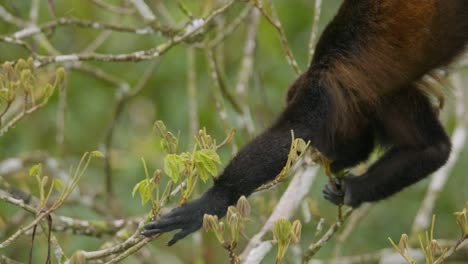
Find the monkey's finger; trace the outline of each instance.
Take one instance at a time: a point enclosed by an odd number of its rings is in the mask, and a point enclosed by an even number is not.
[[[159,229],[151,229],[149,230],[145,230],[141,232],[141,235],[149,237],[150,236],[152,236],[156,234],[162,233],[163,232]]]
[[[322,192],[324,196],[329,196],[331,197],[340,196],[338,195],[334,192],[332,190],[328,190],[324,188]]]
[[[180,222],[170,222],[166,223],[163,225],[159,225],[158,221],[157,220],[155,224],[154,222],[148,223],[151,225],[145,225],[145,229],[141,234],[145,236],[151,236],[159,233],[163,233],[178,229],[183,229],[184,227],[184,223]]]
[[[335,185],[336,187],[336,191],[335,188],[332,184],[328,184],[329,189],[331,189],[335,194],[340,196],[344,196],[344,192],[341,184],[337,184]]]
[[[335,184],[338,189],[341,189],[343,187],[342,180],[336,177],[333,177]]]
[[[341,190],[335,191],[333,187],[330,183],[327,183],[324,187],[322,191],[323,195],[324,198],[329,201],[336,205],[343,203],[344,199],[344,194]]]
[[[326,188],[326,186],[325,186],[322,191],[323,194],[326,195],[330,195],[333,193],[331,191]]]
[[[335,191],[333,186],[329,183],[328,183],[324,186],[323,191],[325,193],[341,196],[345,196],[344,195],[343,191],[339,189]]]
[[[332,203],[336,205],[342,204],[344,199],[343,198],[342,196],[337,196],[328,194],[324,194],[324,198]]]
[[[197,230],[199,228],[195,225],[187,229],[185,229],[183,230],[174,235],[172,239],[167,243],[168,246],[172,246],[174,244],[179,240],[185,237],[191,233]]]
[[[177,226],[181,224],[183,219],[183,217],[179,216],[172,217],[164,216],[163,217],[155,221],[150,222],[146,224],[145,223],[144,229],[161,229],[165,230],[162,232],[172,231],[170,230],[177,229]]]
[[[143,235],[148,236],[150,236],[159,233],[161,233],[170,232],[170,231],[183,228],[183,226],[179,224],[175,225],[173,225],[167,226],[163,228],[156,228],[146,229],[140,233]]]

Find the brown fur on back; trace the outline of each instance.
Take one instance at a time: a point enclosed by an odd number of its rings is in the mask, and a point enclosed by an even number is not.
[[[468,0],[346,0],[338,14],[328,27],[318,45],[319,49],[311,65],[320,64],[327,69],[323,75],[323,79],[333,96],[337,108],[336,123],[348,130],[357,120],[362,118],[362,113],[379,105],[381,98],[392,94],[405,87],[415,87],[407,84],[417,83],[426,74],[435,68],[447,65],[461,52],[468,39]],[[440,96],[440,92],[434,92],[433,88],[425,91]],[[350,119],[350,112],[355,112],[355,120]]]

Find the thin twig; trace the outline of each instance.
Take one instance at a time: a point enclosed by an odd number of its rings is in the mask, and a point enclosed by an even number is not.
[[[337,242],[335,246],[335,254],[334,252],[335,257],[336,257],[340,256],[342,249],[343,246],[346,241],[352,232],[361,221],[368,213],[370,209],[372,206],[372,204],[365,204],[355,211],[351,216],[344,230],[340,234],[337,238]]]
[[[112,5],[102,0],[92,0],[93,3],[98,6],[104,9],[113,13],[120,14],[132,14],[136,11],[133,9],[131,9],[123,7]]]
[[[187,90],[188,104],[189,120],[190,134],[193,135],[197,134],[199,128],[197,98],[197,88],[196,69],[196,65],[195,52],[194,48],[188,48],[187,53]]]
[[[17,199],[0,193],[0,200],[11,204],[23,209],[24,210],[35,215],[37,212],[37,210],[33,207],[24,202],[24,200],[22,199]]]
[[[156,0],[155,3],[155,5],[156,9],[161,16],[170,23],[173,24],[175,24],[176,23],[173,17],[164,3],[164,1],[160,0]]]
[[[1,5],[0,6],[0,18],[4,20],[6,22],[15,25],[19,27],[24,27],[28,24],[26,22],[19,18],[13,15],[9,12]]]
[[[0,34],[0,42],[4,42],[13,44],[21,47],[27,51],[31,56],[35,57],[36,55],[36,54],[29,44],[19,39],[7,36],[1,36]]]
[[[343,220],[339,220],[331,226],[325,234],[316,242],[311,244],[307,249],[304,254],[304,262],[308,262],[336,233],[343,225],[343,224],[353,211],[354,210],[350,209],[344,213],[342,219]]]
[[[260,0],[254,0],[255,5],[271,25],[275,28],[277,32],[283,48],[285,52],[287,61],[288,63],[296,74],[297,75],[301,74],[301,71],[295,58],[289,46],[286,35],[277,14],[276,8],[275,8],[273,3],[270,4],[272,12],[271,17],[268,13],[264,8]]]
[[[72,54],[52,56],[38,56],[35,62],[36,67],[41,67],[51,63],[60,63],[67,62],[86,61],[90,60],[97,61],[140,61],[153,59],[159,57],[173,47],[194,35],[201,29],[208,25],[215,17],[229,9],[234,4],[235,0],[229,0],[223,5],[212,12],[205,18],[200,18],[192,21],[185,26],[181,32],[165,43],[161,44],[154,48],[129,53],[117,54],[101,54],[97,53],[83,54]]]
[[[228,119],[228,117],[224,102],[224,97],[223,99],[222,93],[221,82],[219,78],[219,73],[217,67],[212,49],[207,47],[205,50],[207,57],[209,67],[210,75],[212,79],[214,85],[214,89],[215,105],[218,112],[223,126],[228,135],[231,128]],[[238,149],[236,144],[233,141],[232,148],[232,154],[236,153]]]
[[[221,66],[217,59],[218,59],[213,52],[212,53],[210,48],[207,56],[210,56],[210,65],[211,69],[212,77],[217,84],[216,86],[220,89],[219,90],[223,96],[230,104],[236,112],[240,115],[241,115],[243,110],[242,109],[241,104],[237,98],[231,94],[228,90],[227,83],[222,73]]]
[[[254,54],[256,46],[256,39],[257,33],[260,14],[258,10],[256,9],[251,12],[250,19],[248,26],[248,29],[244,47],[243,57],[240,68],[238,76],[238,81],[236,87],[237,97],[240,99],[237,101],[241,102],[242,112],[241,116],[239,119],[241,122],[241,127],[245,129],[245,130],[249,136],[253,136],[254,132],[254,127],[251,115],[249,106],[247,100],[246,92],[248,83],[252,76],[254,59]]]
[[[85,28],[90,28],[98,30],[109,30],[113,31],[120,32],[130,33],[138,35],[144,35],[161,33],[163,29],[159,29],[151,27],[135,28],[103,22],[99,22],[91,20],[87,20],[72,18],[65,18],[63,17],[56,20],[37,26],[34,25],[23,29],[12,34],[12,37],[19,39],[25,38],[39,33],[49,32],[47,31],[53,30],[59,26],[73,26]]]
[[[21,119],[30,114],[45,106],[46,104],[47,103],[43,102],[39,104],[38,104],[26,109],[26,108],[18,114],[11,119],[6,125],[1,127],[0,130],[0,136],[3,136],[8,130],[16,125]]]
[[[119,253],[124,252],[134,247],[138,249],[131,253],[135,252],[141,248],[139,243],[141,242],[145,244],[152,241],[160,236],[160,234],[150,237],[146,238],[140,234],[141,230],[142,230],[145,219],[143,219],[138,223],[138,227],[134,233],[127,239],[123,242],[114,246],[107,248],[99,250],[93,251],[83,251],[83,255],[87,260],[100,259]]]
[[[65,84],[60,88],[58,93],[59,93],[58,103],[56,117],[56,135],[55,139],[56,139],[57,146],[60,152],[64,151],[63,150],[65,128],[65,114],[67,106],[67,86],[69,86]],[[67,78],[65,78],[65,82],[67,82]]]
[[[12,103],[11,101],[7,101],[5,106],[4,107],[4,108],[0,114],[0,127],[2,127],[2,119],[3,117],[7,112],[9,110]]]
[[[20,227],[14,234],[9,237],[3,242],[0,245],[0,249],[2,249],[8,246],[22,235],[26,233],[26,231],[30,230],[31,229],[39,223],[45,217],[49,215],[52,211],[53,210],[49,209],[45,211],[44,211],[38,215],[37,216],[32,222],[25,227]]]
[[[0,263],[7,264],[23,264],[23,262],[19,262],[8,257],[3,255],[0,255]]]
[[[215,105],[219,113],[220,118],[223,124],[225,130],[228,131],[230,127],[229,122],[227,118],[227,112],[224,105],[224,100],[222,95],[221,88],[218,71],[217,71],[216,67],[217,67],[212,49],[208,48],[205,49],[208,61],[210,73],[213,83],[215,87],[214,91],[215,101]]]
[[[105,162],[104,160],[105,165],[106,193],[108,198],[112,200],[113,193],[113,189],[111,159],[111,151],[112,141],[116,125],[123,110],[127,102],[134,97],[139,94],[149,80],[154,71],[159,64],[160,60],[154,60],[146,70],[139,82],[132,91],[127,91],[129,87],[121,87],[117,92],[117,101],[114,110],[113,118],[107,130],[106,136],[104,142]]]
[[[66,67],[89,75],[98,80],[103,81],[108,83],[114,87],[121,87],[127,85],[128,85],[125,81],[119,78],[118,77],[108,73],[101,69],[93,65],[80,62],[77,62],[66,65]]]
[[[147,237],[140,240],[142,241],[140,241],[131,247],[126,250],[121,254],[107,262],[105,263],[108,264],[112,264],[117,263],[126,258],[129,256],[133,255],[135,253],[147,244],[149,243],[157,237],[159,236],[155,236],[153,237]]]
[[[316,177],[318,170],[318,166],[312,167],[308,166],[306,167],[299,167],[299,168],[294,175],[288,187],[281,197],[275,208],[262,228],[258,233],[249,240],[248,244],[243,251],[240,258],[246,263],[250,264],[257,263],[261,263],[266,254],[273,248],[262,243],[262,239],[267,232],[272,229],[274,222],[280,218],[290,219],[299,206],[301,201],[308,193]]]
[[[136,9],[142,18],[147,22],[152,22],[156,20],[156,16],[155,15],[150,8],[144,1],[145,0],[129,0],[129,1]]]
[[[39,11],[39,0],[33,0],[31,1],[30,16],[30,22],[34,24],[37,22]]]
[[[250,13],[252,11],[253,7],[249,2],[247,5],[242,11],[236,18],[235,20],[230,23],[229,24],[229,25],[224,28],[211,40],[207,43],[200,44],[194,43],[194,46],[198,48],[206,48],[206,46],[213,47],[213,48],[217,46],[229,36],[244,22],[246,18]]]
[[[101,32],[87,47],[83,49],[81,53],[91,53],[96,51],[109,37],[112,33],[112,31],[108,30]]]
[[[451,246],[448,251],[439,258],[435,264],[439,264],[444,262],[449,258],[460,248],[461,248],[463,243],[467,241],[468,237],[468,236],[465,236],[461,238],[454,244],[456,245]],[[468,245],[468,243],[465,244]]]
[[[112,31],[110,30],[105,30],[98,35],[81,53],[91,53],[96,51],[108,38],[111,35]],[[121,21],[125,14],[124,13],[114,12],[114,13],[118,14],[112,18],[111,23],[113,24],[118,22]],[[101,0],[97,0],[95,1],[102,2],[102,0]],[[126,2],[123,3],[126,4]],[[130,10],[132,9],[127,9]]]
[[[313,58],[315,51],[316,41],[320,16],[321,10],[322,0],[315,0],[314,14],[313,23],[310,36],[309,45],[309,62],[311,62]]]

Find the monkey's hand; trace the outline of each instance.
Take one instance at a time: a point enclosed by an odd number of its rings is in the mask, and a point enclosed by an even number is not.
[[[226,199],[215,194],[212,188],[199,198],[179,207],[175,208],[171,211],[155,221],[149,222],[145,225],[142,235],[147,236],[154,236],[152,235],[168,232],[174,230],[180,229],[167,244],[169,246],[173,245],[174,243],[199,229],[202,225],[204,214],[216,215],[220,218],[224,216],[229,204]]]
[[[347,176],[339,178],[335,177],[331,178],[334,183],[335,187],[331,182],[327,182],[322,191],[325,199],[331,202],[336,205],[340,205],[345,204],[352,207],[357,208],[362,203],[354,198],[357,198],[351,194],[353,194],[353,185],[350,183],[357,177],[349,173]],[[336,185],[336,190],[335,188]]]

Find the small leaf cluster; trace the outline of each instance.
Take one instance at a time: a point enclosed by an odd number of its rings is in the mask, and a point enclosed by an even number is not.
[[[427,264],[434,264],[441,263],[447,250],[442,248],[434,237],[435,214],[432,219],[432,222],[430,231],[424,231],[424,239],[420,233],[418,236],[420,247],[424,255]],[[397,252],[404,258],[407,263],[411,264],[415,264],[417,263],[411,255],[410,252],[409,238],[407,234],[404,234],[403,233],[397,246],[390,237],[389,240]],[[439,258],[436,256],[439,255]]]
[[[280,172],[272,182],[263,185],[258,188],[257,187],[257,191],[267,189],[281,182],[286,179],[289,174],[290,170],[297,164],[306,152],[310,144],[310,140],[306,143],[302,138],[295,138],[293,129],[291,131],[291,144],[290,149],[286,163]]]
[[[430,231],[425,231],[424,236],[418,235],[420,247],[424,255],[426,264],[438,264],[442,263],[446,259],[446,255],[449,250],[446,248],[442,248],[439,243],[434,237],[435,219],[435,214],[432,219],[432,222]],[[410,254],[410,249],[408,241],[408,236],[403,233],[397,246],[390,237],[389,240],[398,253],[404,258],[407,263],[411,264],[415,264],[417,263]],[[457,244],[451,249],[453,250],[466,239],[468,238],[468,220],[467,215],[468,207],[468,203],[466,203],[464,209],[459,212],[455,212],[456,220],[457,223],[461,229],[461,237]]]
[[[180,179],[181,174],[188,177],[196,171],[197,175],[205,182],[212,176],[217,176],[218,173],[217,164],[220,164],[220,158],[216,152],[217,148],[216,142],[207,134],[205,129],[201,129],[196,139],[196,143],[192,152],[183,152],[179,154],[171,153],[166,156],[164,160],[164,171],[176,184]]]
[[[50,182],[49,180],[49,176],[47,176],[43,175],[42,166],[43,165],[39,163],[34,165],[30,168],[29,173],[30,176],[35,178],[36,179],[39,190],[39,194],[40,204],[41,208],[45,208],[48,201],[51,195],[53,190],[60,191],[64,188],[64,183],[60,179],[52,178]],[[48,182],[50,185],[47,192],[47,186]]]
[[[161,139],[161,146],[165,152],[170,154],[175,153],[176,153],[178,147],[179,141],[179,134],[176,138],[173,133],[168,130],[163,121],[159,120],[157,121],[156,121],[153,127],[153,130],[157,136]]]
[[[168,153],[164,159],[164,171],[174,184],[185,181],[185,185],[182,191],[182,197],[180,203],[182,204],[186,202],[193,192],[199,178],[205,183],[210,177],[216,177],[218,174],[218,166],[221,162],[218,154],[217,153],[218,146],[213,138],[206,133],[206,129],[200,130],[198,135],[195,138],[195,144],[191,152],[183,152],[177,153],[178,139],[173,136],[171,132],[166,133],[164,129],[165,127],[161,121],[157,121],[155,126],[157,132],[162,136],[162,145]]]
[[[35,178],[37,182],[39,189],[39,194],[40,204],[41,208],[46,208],[50,197],[55,189],[58,193],[58,197],[52,204],[50,208],[54,210],[61,206],[75,188],[82,176],[85,172],[89,165],[91,159],[95,157],[102,158],[103,154],[98,151],[93,151],[84,153],[76,169],[70,168],[69,177],[65,183],[61,179],[52,178],[50,181],[50,177],[43,174],[42,164],[36,164],[31,167],[29,171],[29,175]]]
[[[285,255],[290,244],[292,243],[296,244],[299,243],[301,235],[302,225],[300,221],[296,219],[292,224],[288,219],[280,218],[274,222],[273,230],[273,234],[276,242],[278,246],[278,250],[276,258],[276,263],[281,263]]]
[[[33,58],[26,59],[28,60],[21,59],[17,61],[15,65],[9,62],[2,64],[0,75],[0,99],[8,105],[12,103],[17,97],[19,92],[23,91],[24,96],[31,100],[31,104],[35,105],[38,99],[42,99],[41,104],[45,104],[52,95],[57,87],[63,85],[65,78],[65,70],[62,68],[58,68],[55,72],[55,80],[53,83],[43,82],[40,75],[35,68]]]
[[[277,179],[280,180],[284,179],[287,175],[289,171],[300,159],[306,152],[310,144],[310,141],[306,143],[302,138],[295,138],[294,133],[291,129],[291,141],[292,141],[289,152],[287,162],[278,176]]]
[[[404,258],[407,263],[412,264],[416,264],[416,262],[412,257],[410,253],[409,238],[407,234],[402,234],[399,241],[398,245],[397,246],[391,238],[388,239],[397,252]]]
[[[160,137],[161,147],[165,153],[163,170],[158,169],[153,173],[153,177],[150,177],[144,159],[143,162],[146,178],[136,184],[131,195],[140,194],[142,206],[151,200],[153,216],[157,215],[160,209],[169,198],[170,200],[173,187],[178,184],[181,191],[181,196],[179,204],[184,204],[189,198],[193,192],[199,179],[205,182],[210,178],[218,175],[218,166],[221,162],[219,156],[216,151],[224,144],[217,145],[216,140],[206,133],[206,129],[201,129],[195,137],[195,143],[191,152],[179,152],[179,135],[175,136],[172,132],[168,130],[164,122],[159,120],[155,122],[153,129],[157,137]],[[165,175],[171,179],[166,185],[161,195],[158,184],[159,185],[161,178]],[[229,143],[232,138],[232,132],[224,142]]]
[[[150,178],[145,160],[142,157],[142,161],[145,172],[145,179],[137,183],[134,187],[132,191],[132,196],[134,197],[137,192],[140,194],[141,201],[142,205],[145,205],[149,200],[153,201],[158,199],[153,196],[153,192],[156,186],[159,182],[161,177],[162,172],[159,169],[155,171],[152,178]],[[158,193],[157,197],[158,195],[159,197],[159,191]]]
[[[461,230],[462,238],[463,239],[468,239],[468,203],[467,201],[463,210],[459,212],[455,212],[457,224],[458,224]]]
[[[237,206],[229,206],[227,212],[225,222],[219,221],[217,216],[213,215],[205,214],[203,220],[203,229],[207,232],[212,231],[216,237],[219,243],[226,249],[231,252],[235,249],[238,243],[241,232],[245,229],[245,222],[249,220],[248,217],[251,212],[251,207],[248,201],[245,196],[241,196],[236,205]],[[231,263],[239,263],[238,257],[231,254]],[[227,228],[228,232],[225,232]]]

